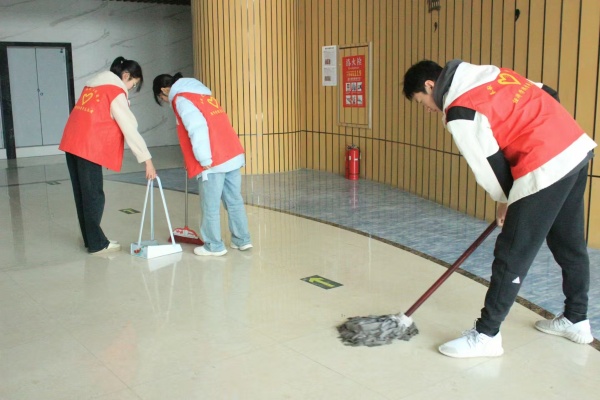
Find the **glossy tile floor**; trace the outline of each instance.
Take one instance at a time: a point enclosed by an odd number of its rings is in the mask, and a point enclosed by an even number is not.
[[[306,218],[275,210],[271,205],[246,206],[255,248],[247,252],[232,250],[222,258],[200,258],[192,254],[193,246],[184,244],[182,254],[147,260],[129,256],[128,244],[137,240],[141,215],[122,212],[127,209],[142,210],[145,186],[112,180],[120,175],[108,174],[105,184],[107,202],[102,226],[111,239],[119,240],[125,249],[107,256],[90,256],[84,251],[78,230],[70,185],[63,155],[0,162],[0,399],[145,399],[484,399],[595,399],[600,389],[600,353],[593,345],[580,345],[538,332],[531,326],[541,316],[527,307],[516,303],[502,328],[505,356],[493,359],[452,359],[437,353],[437,346],[470,327],[478,314],[487,287],[466,275],[454,274],[413,316],[421,333],[412,340],[375,348],[342,346],[334,328],[348,316],[400,312],[408,308],[446,269],[434,259],[419,256],[421,250],[407,251],[378,235],[363,235],[319,216]],[[182,226],[184,219],[184,197],[181,191],[165,190],[173,227]],[[180,168],[178,148],[151,149],[158,169]],[[317,275],[343,285],[326,291],[301,279]],[[168,227],[158,207],[155,219],[156,238],[167,240]],[[190,226],[196,229],[198,216],[197,196],[190,195]],[[142,171],[127,153],[123,174]],[[252,188],[245,186],[245,196],[252,196]],[[467,243],[478,235],[467,232]]]

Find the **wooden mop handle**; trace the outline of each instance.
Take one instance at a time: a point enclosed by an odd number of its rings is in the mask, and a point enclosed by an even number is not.
[[[413,304],[405,314],[408,317],[412,315],[422,304],[424,302],[446,281],[451,274],[457,270],[460,266],[479,246],[491,233],[497,227],[496,221],[493,221],[486,229],[456,261],[417,301]]]

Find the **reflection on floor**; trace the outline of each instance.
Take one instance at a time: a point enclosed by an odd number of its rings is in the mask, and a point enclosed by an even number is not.
[[[452,265],[488,225],[488,223],[383,184],[363,180],[351,181],[330,173],[306,170],[285,173],[243,177],[243,190],[246,203],[305,217],[327,223],[381,240],[418,254],[445,265]],[[544,316],[560,313],[563,308],[562,282],[561,271],[545,243],[533,264],[520,292],[520,302]],[[485,285],[489,280],[494,244],[499,228],[463,264],[460,271]],[[593,284],[590,289],[588,315],[593,327],[598,327],[595,337],[600,338],[600,284]],[[182,168],[160,170],[164,186],[172,190],[185,191],[185,175]],[[592,282],[600,282],[600,250],[589,249]],[[143,172],[113,175],[108,179],[146,185]],[[188,192],[198,194],[198,188],[194,178],[188,181]]]
[[[64,157],[43,157],[0,163],[0,250],[3,255],[0,265],[0,399],[99,399],[103,400],[206,399],[479,399],[595,398],[599,390],[600,354],[593,346],[580,345],[535,331],[531,325],[541,316],[523,305],[515,305],[502,328],[506,354],[501,358],[456,360],[438,354],[436,346],[469,328],[480,309],[486,287],[465,275],[455,274],[413,315],[421,333],[411,340],[375,348],[345,347],[340,342],[333,327],[349,316],[405,311],[446,269],[435,260],[451,263],[486,226],[422,200],[380,188],[365,181],[350,183],[338,177],[306,171],[267,177],[247,177],[244,189],[251,230],[255,248],[247,252],[232,250],[220,259],[193,256],[193,246],[183,244],[183,253],[147,261],[131,256],[125,248],[137,239],[141,215],[120,210],[141,210],[146,187],[129,182],[142,168],[129,156],[122,174],[107,174],[105,189],[107,198],[103,226],[109,236],[123,243],[124,250],[103,257],[86,255],[80,238]],[[164,184],[174,185],[166,170],[180,176],[178,148],[152,149]],[[184,193],[168,189],[165,194],[173,226],[182,226],[184,219]],[[465,267],[476,276],[489,265],[490,237]],[[169,228],[158,206],[155,217],[156,238],[166,242]],[[340,285],[327,290],[302,280],[316,274]],[[197,227],[199,213],[196,195],[190,195],[190,226]],[[553,280],[549,266],[542,263],[548,275],[536,279]],[[447,236],[454,236],[456,245],[440,243]],[[421,218],[425,211],[431,213],[429,221]],[[405,252],[396,242],[415,250]]]

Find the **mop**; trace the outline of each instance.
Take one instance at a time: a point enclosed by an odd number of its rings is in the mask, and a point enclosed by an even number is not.
[[[356,346],[377,346],[391,343],[395,339],[407,341],[418,334],[418,330],[411,316],[422,304],[426,300],[432,295],[451,274],[457,270],[460,266],[492,232],[497,227],[495,220],[487,228],[440,278],[411,306],[405,314],[400,313],[388,315],[361,317],[354,317],[348,318],[346,322],[338,326],[339,337],[345,345]]]
[[[188,227],[188,179],[187,172],[184,168],[185,178],[185,224],[184,228],[176,228],[173,232],[174,239],[179,243],[184,243],[193,244],[201,246],[205,243],[199,238],[199,236],[195,231]],[[171,241],[171,237],[169,237],[169,241]]]

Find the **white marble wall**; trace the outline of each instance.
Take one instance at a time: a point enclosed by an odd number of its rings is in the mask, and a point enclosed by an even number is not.
[[[169,107],[160,107],[154,102],[151,88],[153,78],[160,73],[182,72],[184,76],[193,76],[191,7],[183,6],[100,0],[0,0],[0,42],[56,42],[71,43],[72,48],[75,95],[77,99],[87,79],[101,71],[108,70],[113,60],[119,56],[138,61],[142,67],[144,75],[144,84],[141,91],[130,95],[131,108],[138,120],[139,129],[149,146],[177,145],[175,120]]]

